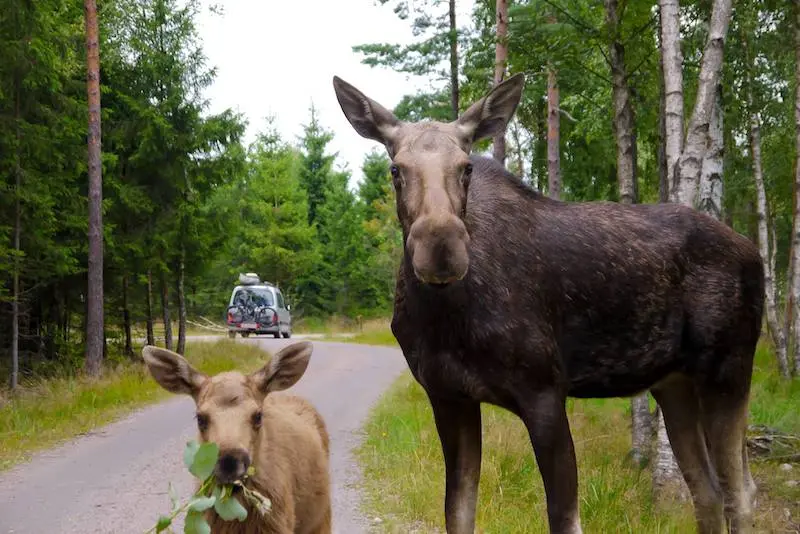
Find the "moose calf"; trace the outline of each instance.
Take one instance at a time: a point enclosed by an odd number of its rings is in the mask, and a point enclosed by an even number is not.
[[[214,533],[281,534],[329,534],[331,530],[331,513],[329,467],[329,439],[323,419],[310,403],[297,396],[268,394],[289,388],[299,380],[307,368],[312,351],[311,342],[299,342],[283,348],[261,369],[247,376],[237,372],[225,372],[209,377],[194,369],[186,359],[171,351],[153,346],[144,346],[143,356],[151,374],[162,387],[171,392],[191,395],[197,407],[196,417],[201,442],[215,442],[221,451],[213,474],[220,483],[231,483],[241,478],[252,463],[256,470],[246,484],[272,500],[272,509],[265,517],[242,501],[249,511],[245,522],[224,521],[211,511],[208,518]]]

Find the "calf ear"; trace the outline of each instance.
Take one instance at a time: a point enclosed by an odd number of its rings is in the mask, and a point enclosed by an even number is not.
[[[208,376],[193,368],[185,358],[174,352],[154,346],[147,345],[143,348],[142,353],[145,362],[153,378],[166,390],[178,394],[187,394],[195,397]]]
[[[313,348],[311,342],[305,341],[292,344],[284,348],[274,355],[269,363],[251,375],[251,379],[261,393],[266,394],[271,392],[284,390],[295,384],[302,376],[307,368]]]
[[[384,144],[391,153],[401,123],[394,114],[375,101],[369,98],[356,88],[335,75],[333,83],[336,96],[342,110],[348,120],[355,130],[363,137],[375,140]]]
[[[524,84],[524,75],[520,73],[509,78],[493,88],[488,94],[468,108],[460,118],[455,122],[461,135],[467,146],[471,146],[473,142],[505,132],[508,123],[511,119],[520,101]]]

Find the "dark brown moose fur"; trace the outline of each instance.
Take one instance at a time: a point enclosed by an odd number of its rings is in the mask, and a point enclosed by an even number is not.
[[[144,348],[143,356],[154,378],[169,392],[190,394],[196,402],[201,442],[211,441],[219,446],[220,456],[214,473],[219,482],[228,483],[241,478],[252,462],[256,472],[245,481],[246,486],[257,491],[271,500],[272,509],[264,516],[240,498],[249,512],[245,521],[224,521],[211,510],[206,514],[213,534],[330,534],[332,525],[329,471],[329,437],[322,417],[309,402],[297,396],[276,392],[292,386],[305,372],[312,349],[311,342],[300,342],[286,347],[273,356],[269,364],[249,376],[236,372],[224,372],[210,378],[197,371],[181,356],[168,350],[150,346]]]
[[[445,516],[448,534],[473,534],[481,453],[480,403],[492,403],[517,414],[527,426],[544,483],[550,532],[580,533],[576,462],[565,407],[566,397],[617,397],[650,390],[661,406],[675,455],[692,494],[700,533],[743,532],[752,528],[753,481],[746,463],[745,434],[748,398],[755,347],[760,334],[763,297],[763,274],[757,247],[725,225],[693,209],[674,204],[626,205],[609,202],[570,203],[548,199],[527,187],[493,160],[467,155],[473,141],[501,132],[515,110],[523,84],[519,75],[498,86],[453,123],[405,123],[338,77],[333,82],[344,113],[361,135],[383,142],[392,158],[398,215],[407,244],[397,282],[392,328],[414,376],[429,396],[443,450],[446,470]]]

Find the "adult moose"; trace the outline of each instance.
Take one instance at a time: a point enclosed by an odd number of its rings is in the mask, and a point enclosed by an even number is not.
[[[469,155],[474,142],[504,131],[518,104],[525,79],[519,74],[498,85],[454,122],[406,123],[338,77],[332,80],[340,106],[354,129],[362,136],[383,143],[392,159],[391,172],[405,245],[397,282],[392,328],[414,377],[424,387],[432,406],[446,466],[445,518],[448,534],[473,534],[481,456],[481,402],[496,404],[518,415],[527,427],[545,488],[550,532],[580,533],[575,455],[565,407],[566,397],[628,396],[649,389],[662,408],[671,444],[693,498],[699,532],[718,534],[727,528],[739,533],[751,528],[754,485],[747,463],[745,440],[748,398],[755,347],[760,334],[763,299],[763,273],[757,249],[750,242],[722,224],[694,210],[676,204],[628,205],[606,202],[569,203],[550,200],[527,187],[493,160]]]

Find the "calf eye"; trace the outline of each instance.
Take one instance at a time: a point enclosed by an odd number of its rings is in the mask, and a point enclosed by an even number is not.
[[[400,170],[398,166],[393,163],[390,168],[390,172],[392,177],[394,186],[397,188],[401,187],[402,182]]]
[[[256,412],[251,416],[251,420],[252,424],[255,428],[259,428],[261,426],[262,422],[262,413],[260,412]]]
[[[197,413],[196,417],[198,428],[202,433],[207,430],[209,423],[209,419],[208,415]]]
[[[471,163],[467,163],[467,164],[464,168],[462,176],[462,182],[465,187],[470,185],[471,178],[473,171],[473,167]]]

